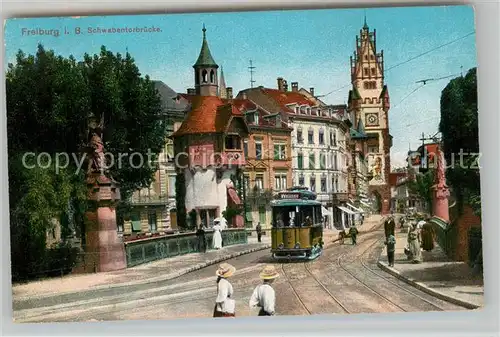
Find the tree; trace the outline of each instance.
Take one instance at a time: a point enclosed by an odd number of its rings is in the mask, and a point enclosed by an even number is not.
[[[84,175],[87,165],[82,165],[82,145],[88,142],[88,119],[91,113],[104,122],[103,138],[106,152],[113,155],[114,162],[108,162],[110,174],[119,182],[123,201],[119,208],[120,213],[128,198],[134,190],[150,185],[156,170],[156,159],[165,142],[166,130],[160,119],[162,110],[159,96],[148,76],[142,77],[130,54],[123,56],[108,51],[103,45],[99,54],[91,56],[86,54],[80,63],[72,56],[65,58],[45,49],[40,44],[35,55],[27,55],[19,50],[15,64],[9,64],[6,76],[10,207],[13,246],[22,246],[21,237],[26,234],[31,242],[37,242],[39,248],[30,250],[31,258],[36,259],[38,252],[43,250],[46,232],[55,217],[66,223],[77,222],[77,227],[83,225],[83,214],[85,210],[85,193],[80,193],[85,187]],[[23,163],[23,156],[30,152],[37,154],[46,153],[53,163],[46,167],[38,165],[30,169]],[[63,170],[53,164],[56,158],[66,160],[60,153],[67,153],[69,161],[60,164],[67,165]],[[148,152],[150,156],[151,165],[148,164]]]
[[[479,149],[477,95],[477,85],[476,68],[471,68],[464,77],[458,77],[450,81],[441,93],[441,119],[439,129],[442,134],[443,148],[448,168],[446,174],[448,184],[452,187],[459,206],[462,207],[465,202],[470,205],[479,216],[481,212],[480,193],[480,177],[476,154],[479,154]],[[466,157],[461,160],[460,153],[464,153]]]
[[[432,200],[433,196],[432,187],[434,184],[434,170],[430,168],[426,173],[420,174],[421,173],[412,175],[412,179],[408,179],[408,188],[410,192],[418,197],[426,205],[427,209],[426,211],[430,214],[432,214]]]

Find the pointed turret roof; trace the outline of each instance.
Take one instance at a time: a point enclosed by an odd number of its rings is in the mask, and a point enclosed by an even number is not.
[[[357,131],[361,134],[365,135],[365,130],[364,125],[361,118],[359,118]]]
[[[227,98],[226,85],[224,77],[223,69],[221,65],[220,81],[219,88],[219,97],[222,98]]]
[[[367,24],[366,13],[366,11],[364,17],[364,22],[363,29],[364,29],[368,30],[369,28]]]
[[[202,45],[199,56],[196,62],[193,66],[194,67],[206,66],[218,68],[218,66],[211,55],[207,40],[206,39],[206,29],[204,24],[203,27],[203,40]]]

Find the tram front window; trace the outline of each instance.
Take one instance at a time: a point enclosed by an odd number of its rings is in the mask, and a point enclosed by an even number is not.
[[[292,206],[286,206],[284,207],[275,207],[273,210],[273,227],[295,227],[312,226],[314,222],[313,207],[309,206],[304,207]]]

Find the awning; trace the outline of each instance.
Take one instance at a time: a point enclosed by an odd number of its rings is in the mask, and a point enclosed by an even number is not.
[[[321,212],[322,210],[322,216],[325,216],[332,215],[332,212],[328,210],[328,209],[323,206],[322,207]]]
[[[351,215],[356,214],[356,213],[346,208],[341,206],[337,206],[339,209],[346,213]]]
[[[231,188],[227,190],[231,201],[236,205],[240,205],[241,204],[241,200],[238,195],[236,191],[233,189]]]
[[[347,204],[347,205],[356,211],[360,213],[364,213],[364,210],[363,210],[352,205],[348,203]]]

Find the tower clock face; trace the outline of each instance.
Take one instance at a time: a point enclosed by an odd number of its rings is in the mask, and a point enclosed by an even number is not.
[[[377,125],[379,124],[378,115],[373,113],[366,115],[366,124],[369,125]]]

